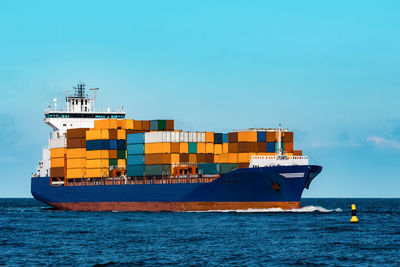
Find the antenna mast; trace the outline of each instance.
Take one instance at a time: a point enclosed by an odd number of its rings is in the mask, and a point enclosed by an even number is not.
[[[97,90],[98,92],[99,88],[90,88],[91,91],[93,91],[93,111],[95,111],[95,106],[96,98]]]
[[[278,135],[278,155],[280,156],[282,155],[281,142],[281,125],[279,122]]]

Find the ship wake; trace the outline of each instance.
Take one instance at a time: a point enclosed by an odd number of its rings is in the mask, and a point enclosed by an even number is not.
[[[310,205],[312,206],[306,206],[301,208],[285,210],[285,209],[278,208],[256,209],[248,209],[242,210],[244,209],[232,210],[220,210],[198,211],[187,211],[190,212],[223,212],[227,213],[227,212],[248,213],[307,213],[318,212],[323,213],[338,212],[342,212],[342,209],[338,208],[334,209],[328,209],[318,206],[314,206]]]

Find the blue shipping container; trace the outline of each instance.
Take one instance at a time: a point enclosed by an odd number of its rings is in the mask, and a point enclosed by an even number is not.
[[[127,154],[130,155],[140,154],[144,154],[144,148],[145,148],[144,144],[128,144],[127,147]]]
[[[90,151],[91,150],[108,150],[110,146],[110,144],[109,140],[87,140],[86,143],[86,150]]]
[[[117,140],[109,140],[109,148],[107,149],[112,150],[117,150]]]
[[[142,133],[136,133],[132,134],[128,134],[127,137],[127,144],[137,144],[141,143],[140,144],[144,143],[144,134]]]
[[[222,133],[214,133],[214,143],[217,144],[222,144]]]
[[[129,155],[128,153],[127,161],[127,165],[143,165],[145,163],[145,159],[144,155]]]
[[[275,143],[275,148],[277,152],[278,150],[278,144],[280,143],[276,142]],[[284,143],[281,143],[281,148],[283,152],[284,150]]]
[[[274,153],[275,151],[275,142],[267,142],[267,153]]]
[[[257,132],[257,142],[266,142],[266,132]]]
[[[229,134],[226,133],[222,134],[222,143],[228,143],[228,135]]]
[[[145,168],[145,166],[143,165],[127,165],[127,176],[133,177],[138,176],[144,176]]]
[[[117,140],[117,149],[120,150],[126,150],[126,140]]]

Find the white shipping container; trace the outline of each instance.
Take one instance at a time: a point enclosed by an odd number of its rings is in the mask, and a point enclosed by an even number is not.
[[[187,141],[192,142],[197,142],[197,132],[189,132],[189,140]]]
[[[204,143],[205,141],[205,134],[206,136],[205,132],[198,132],[197,135],[197,142],[201,142]]]
[[[165,131],[163,132],[162,133],[163,139],[162,139],[163,141],[161,142],[171,142],[171,132],[167,132]]]
[[[59,137],[61,138],[56,138],[50,139],[49,145],[50,147],[50,149],[55,148],[61,148],[66,147],[66,141],[65,137]]]
[[[171,136],[171,142],[178,143],[180,142],[180,133],[178,132],[170,132]]]
[[[189,142],[189,132],[180,132],[179,135],[179,141],[182,142]]]
[[[163,139],[163,137],[162,132],[147,132],[144,137],[145,141],[145,143],[161,143]]]

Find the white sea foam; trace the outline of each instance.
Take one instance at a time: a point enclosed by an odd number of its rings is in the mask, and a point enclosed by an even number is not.
[[[335,212],[342,212],[342,209],[338,208],[330,210],[319,206],[306,206],[301,208],[295,209],[286,210],[279,208],[258,209],[234,210],[219,210],[199,211],[187,211],[190,212],[228,212],[247,213],[269,213],[290,212],[301,213],[320,212],[324,213]]]

